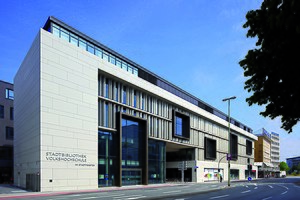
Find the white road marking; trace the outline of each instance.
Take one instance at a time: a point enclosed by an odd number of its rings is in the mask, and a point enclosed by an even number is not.
[[[175,190],[177,191],[174,191],[162,192],[166,194],[169,193],[177,193],[182,191],[180,190]]]
[[[76,195],[69,195],[72,197],[83,196],[79,194],[74,194]]]
[[[244,186],[247,188],[248,188],[248,185]]]
[[[14,190],[10,192],[15,193],[27,192],[28,191],[20,190]]]
[[[130,195],[128,196],[120,196],[114,197],[112,198],[116,199],[123,198],[121,199],[128,198],[134,198],[143,196],[141,195]]]
[[[246,193],[251,192],[251,190],[247,190],[247,191],[240,192],[242,193]]]
[[[102,196],[98,196],[98,198],[113,197],[111,198],[117,197],[121,197],[125,195],[126,194],[114,194],[116,195]]]
[[[257,187],[253,188],[255,189],[259,188]]]
[[[286,191],[282,193],[280,194],[283,195],[287,193],[287,191]]]
[[[268,197],[263,199],[262,200],[272,199],[271,198],[273,197]]]
[[[273,186],[269,185],[267,185],[271,188],[273,188]]]
[[[216,199],[226,197],[230,195],[221,195],[223,196],[218,196],[212,197],[209,199]]]
[[[138,199],[147,197],[145,196],[138,196],[140,197],[136,197],[128,198],[128,200]]]
[[[83,198],[79,198],[79,200],[94,199],[99,197],[85,197]]]

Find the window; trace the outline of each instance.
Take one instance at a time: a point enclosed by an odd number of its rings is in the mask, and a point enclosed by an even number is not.
[[[115,101],[118,101],[118,92],[119,94],[118,90],[118,86],[116,82],[115,87]]]
[[[109,96],[109,81],[110,80],[106,79],[105,86],[105,97],[108,98]]]
[[[175,123],[176,130],[175,134],[178,136],[182,136],[182,118],[178,116],[175,116],[175,121],[176,125]]]
[[[61,33],[60,37],[66,41],[69,42],[69,33],[67,31],[63,30],[61,30],[60,35]]]
[[[205,142],[204,140],[205,144],[204,143],[205,147],[204,152],[205,154],[205,159],[214,160],[216,159],[216,140],[205,137]]]
[[[4,106],[2,105],[0,105],[0,118],[4,118]]]
[[[14,120],[14,108],[13,107],[10,107],[10,120]],[[0,117],[2,117],[0,116]],[[1,115],[1,114],[0,114]]]
[[[177,112],[173,110],[173,137],[178,137],[184,139],[189,139],[190,137],[190,117],[186,115],[182,114],[184,113]]]
[[[105,103],[105,127],[109,127],[109,104],[107,103]]]
[[[78,38],[75,36],[71,34],[70,41],[70,43],[76,46],[78,46]]]
[[[87,46],[86,42],[80,39],[79,42],[79,47],[84,50],[88,49],[87,48]]]
[[[14,129],[11,127],[6,127],[6,139],[9,140],[13,140],[14,138]]]
[[[134,106],[136,109],[137,105],[137,95],[135,90],[134,92]]]
[[[126,86],[123,86],[123,102],[121,103],[126,104],[127,95],[126,92]]]
[[[246,154],[248,155],[252,155],[252,141],[248,140],[246,140]]]
[[[231,134],[230,135],[230,151],[232,159],[233,160],[237,160],[238,156],[238,139],[237,135]]]
[[[102,58],[102,50],[97,48],[95,48],[95,55],[101,58]]]
[[[6,98],[9,99],[14,100],[14,91],[10,89],[6,89]]]
[[[94,54],[94,50],[95,50],[93,45],[89,44],[87,46],[87,51],[93,54]]]

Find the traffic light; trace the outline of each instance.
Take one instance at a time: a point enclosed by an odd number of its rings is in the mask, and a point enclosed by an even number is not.
[[[252,171],[252,164],[248,164],[248,170],[251,171]]]

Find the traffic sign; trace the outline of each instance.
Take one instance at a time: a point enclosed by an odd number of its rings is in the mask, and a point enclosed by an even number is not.
[[[231,160],[232,157],[231,154],[227,154],[227,160]]]
[[[248,177],[248,181],[251,181],[253,179],[250,177]]]

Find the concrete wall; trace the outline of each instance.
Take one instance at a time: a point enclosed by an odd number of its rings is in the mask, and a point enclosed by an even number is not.
[[[26,174],[36,174],[40,173],[40,101],[40,34],[38,34],[35,39],[31,47],[21,65],[14,79],[14,90],[15,94],[14,107],[15,116],[14,123],[15,130],[14,143],[14,184],[20,187],[26,188]]]

